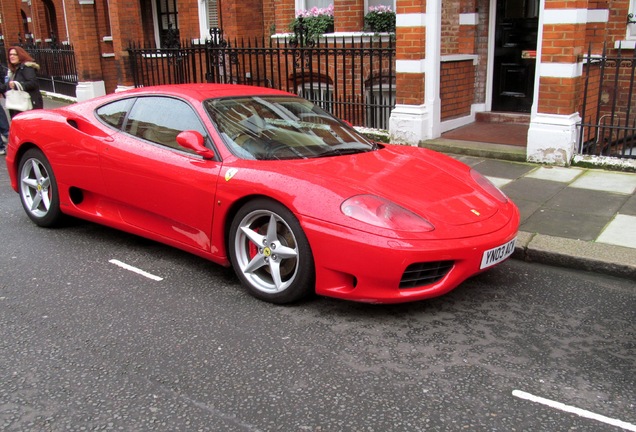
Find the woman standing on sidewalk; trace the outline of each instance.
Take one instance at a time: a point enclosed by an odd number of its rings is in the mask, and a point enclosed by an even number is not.
[[[15,83],[18,82],[26,92],[28,92],[31,98],[33,109],[39,109],[43,108],[43,100],[41,95],[37,78],[37,72],[40,67],[33,59],[23,48],[16,46],[11,46],[8,51],[8,72],[6,78],[0,85],[0,91],[3,95],[6,91],[15,89],[17,87]],[[0,132],[1,136],[0,149],[0,155],[5,154],[5,141],[8,136],[9,126],[5,113],[3,111],[0,115]],[[21,111],[9,110],[10,117],[12,118]]]
[[[37,78],[37,72],[40,67],[33,59],[23,48],[16,46],[11,46],[8,51],[9,61],[8,82],[0,87],[2,93],[16,88],[16,82],[20,83],[24,91],[28,92],[31,98],[33,109],[43,109],[43,100],[41,95]],[[9,113],[12,119],[20,111],[9,110]]]

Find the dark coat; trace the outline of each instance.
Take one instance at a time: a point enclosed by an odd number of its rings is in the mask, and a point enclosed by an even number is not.
[[[21,64],[20,64],[14,73],[9,72],[10,80],[19,82],[24,87],[22,88],[30,94],[34,110],[43,108],[43,99],[40,91],[36,73],[39,68],[39,64],[32,62],[26,62]],[[0,92],[4,93],[11,88],[6,83],[0,83]]]

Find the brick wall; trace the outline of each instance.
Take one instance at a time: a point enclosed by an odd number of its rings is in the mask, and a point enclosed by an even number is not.
[[[458,61],[456,62],[444,62],[441,66],[440,79],[441,119],[446,120],[457,117],[470,115],[474,96],[475,68],[472,61]]]
[[[362,31],[364,24],[364,0],[341,0],[334,3],[334,26],[336,32],[340,32]]]
[[[263,10],[263,4],[262,0],[242,0],[223,3],[223,30],[229,38],[243,38],[250,39],[256,37],[260,39],[265,35],[270,34],[264,29]]]
[[[459,17],[461,4],[461,0],[450,0],[442,2],[441,21],[441,55],[457,54],[459,51]]]

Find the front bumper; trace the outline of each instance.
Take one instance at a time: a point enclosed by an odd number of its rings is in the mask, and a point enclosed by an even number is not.
[[[457,239],[407,240],[391,239],[337,226],[316,220],[303,220],[303,225],[312,248],[316,270],[316,293],[320,295],[370,303],[399,303],[426,299],[442,295],[455,288],[468,278],[485,270],[480,269],[484,252],[507,243],[516,237],[519,224],[519,211],[513,206],[512,215],[506,225],[488,234]],[[432,267],[434,277],[424,277],[430,282],[416,287],[404,283],[405,269],[414,267],[427,269]],[[434,273],[439,263],[439,275]]]

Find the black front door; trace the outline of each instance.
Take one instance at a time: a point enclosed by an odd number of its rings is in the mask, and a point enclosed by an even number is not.
[[[492,111],[530,112],[533,100],[536,58],[539,0],[497,0],[494,66],[493,98]]]

